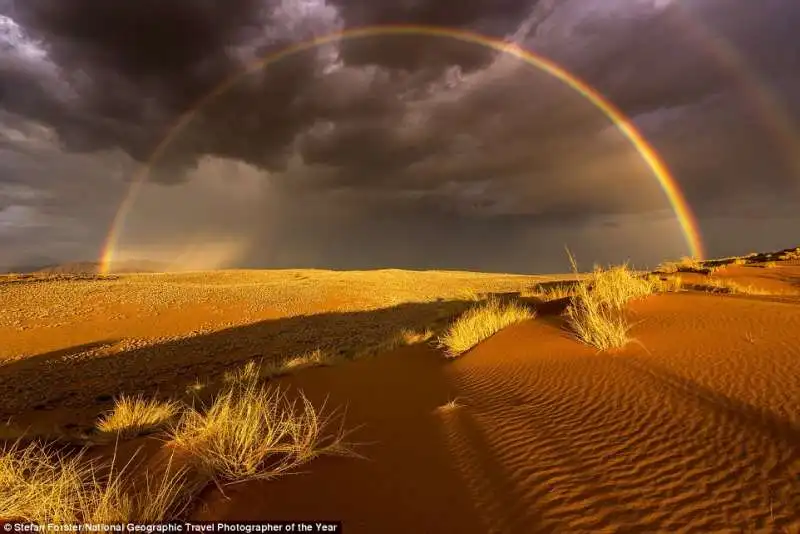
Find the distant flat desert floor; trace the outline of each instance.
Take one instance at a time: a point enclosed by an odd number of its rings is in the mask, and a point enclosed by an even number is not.
[[[206,490],[191,515],[197,519],[342,519],[345,533],[728,532],[800,532],[800,261],[783,261],[774,266],[729,265],[711,275],[685,274],[684,283],[719,278],[762,289],[764,294],[718,294],[691,290],[650,296],[627,305],[635,342],[616,352],[600,352],[575,340],[566,329],[559,304],[530,299],[538,317],[500,331],[457,359],[448,360],[430,342],[414,342],[409,333],[441,330],[485,294],[528,295],[536,285],[559,277],[411,271],[230,271],[172,274],[129,274],[97,279],[0,280],[0,419],[31,434],[91,440],[91,426],[120,393],[184,400],[211,394],[224,373],[248,361],[287,357],[319,349],[342,358],[340,364],[301,370],[273,381],[282,386],[303,391],[316,405],[347,406],[346,420],[364,458],[320,457],[303,466],[300,474]],[[125,445],[155,450],[159,441],[145,436]],[[188,393],[197,384],[212,384],[199,393]]]

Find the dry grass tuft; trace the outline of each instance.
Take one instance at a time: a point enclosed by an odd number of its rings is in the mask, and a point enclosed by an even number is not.
[[[777,267],[777,262],[775,261],[767,261],[762,264],[762,267],[765,268],[769,269]]]
[[[657,267],[656,272],[664,274],[672,274],[682,272],[686,273],[713,274],[720,266],[712,266],[694,258],[684,256],[677,262],[672,261],[663,263]]]
[[[346,434],[342,427],[332,431],[328,430],[334,415],[315,408],[301,391],[297,400],[290,400],[281,389],[268,389],[253,382],[225,390],[204,412],[193,410],[187,411],[177,425],[170,430],[171,445],[189,454],[202,473],[224,482],[274,478],[323,454],[353,455],[344,440]]]
[[[652,285],[654,292],[660,293],[673,292],[678,292],[683,290],[683,280],[681,276],[676,274],[667,276],[660,276],[651,274],[647,278],[650,284]]]
[[[263,362],[257,362],[252,360],[232,370],[225,372],[223,376],[223,382],[231,385],[246,384],[261,378],[265,370]]]
[[[305,368],[316,367],[336,364],[337,359],[321,349],[316,349],[284,360],[281,365],[281,374]]]
[[[717,279],[701,284],[692,284],[689,288],[694,290],[715,293],[734,294],[762,296],[780,295],[784,293],[764,289],[749,285],[742,285],[732,280],[724,279]]]
[[[160,402],[154,399],[145,400],[142,396],[135,397],[121,396],[116,401],[113,410],[102,417],[95,426],[100,433],[116,434],[121,438],[129,438],[154,432],[168,424],[181,410],[180,404],[174,401]]]
[[[435,334],[433,330],[429,328],[421,331],[418,331],[407,329],[402,330],[399,336],[402,345],[414,345],[426,342],[432,339]]]
[[[447,402],[437,407],[433,411],[434,413],[443,414],[448,414],[453,412],[465,406],[459,402],[458,403],[458,399],[452,399]]]
[[[577,338],[581,341],[600,350],[608,350],[623,347],[632,340],[628,335],[630,327],[624,314],[623,308],[630,301],[652,294],[657,288],[650,278],[637,276],[625,265],[605,270],[597,267],[589,278],[584,280],[576,286],[576,293],[566,311],[568,323]],[[577,276],[577,268],[574,257],[568,252],[573,270]]]
[[[316,349],[294,356],[266,362],[262,360],[256,361],[252,360],[232,370],[224,372],[223,382],[231,386],[244,385],[285,375],[306,368],[333,365],[339,360],[321,349]]]
[[[583,284],[583,288],[579,287],[576,290],[576,296],[582,295],[588,285],[592,294],[592,299],[605,303],[612,308],[621,309],[629,302],[652,294],[655,290],[653,283],[646,277],[638,276],[629,269],[627,264],[606,269],[596,268],[589,279]]]
[[[608,350],[625,346],[632,339],[627,335],[630,327],[621,309],[610,306],[606,303],[599,300],[588,291],[579,293],[568,308],[566,312],[569,324],[578,339],[583,342],[600,350]]]
[[[190,486],[185,483],[185,471],[178,470],[157,478],[145,475],[147,482],[144,488],[135,489],[124,469],[115,471],[113,464],[106,466],[85,460],[83,451],[70,456],[45,445],[35,442],[23,447],[16,443],[0,453],[0,509],[5,517],[11,517],[39,524],[56,523],[106,523],[136,521],[143,522],[158,522],[173,518],[184,512],[194,494],[190,494]]]
[[[444,349],[447,358],[455,358],[506,327],[535,317],[535,312],[527,307],[516,302],[503,303],[498,298],[491,298],[483,303],[469,309],[454,322],[437,340],[437,346]]]
[[[576,283],[561,283],[563,284],[540,285],[536,287],[530,296],[536,297],[546,302],[573,297],[576,293]]]
[[[796,260],[800,259],[800,247],[795,248],[787,250],[779,254],[778,259],[783,260]]]
[[[209,386],[207,384],[198,379],[186,388],[186,394],[191,395],[197,395]]]

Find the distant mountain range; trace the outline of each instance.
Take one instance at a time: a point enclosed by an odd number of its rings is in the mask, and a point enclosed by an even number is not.
[[[53,265],[21,266],[17,266],[6,269],[6,272],[51,275],[65,274],[76,275],[99,274],[101,271],[101,263],[96,261],[84,261],[80,262],[71,262]],[[168,265],[163,263],[146,260],[129,260],[131,261],[117,262],[111,272],[116,273],[153,272],[163,272],[168,270]]]

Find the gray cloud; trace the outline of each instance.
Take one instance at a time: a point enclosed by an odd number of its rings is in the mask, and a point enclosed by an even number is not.
[[[666,160],[702,220],[747,205],[747,217],[786,210],[784,199],[797,192],[798,178],[790,156],[793,140],[785,136],[800,120],[800,42],[793,33],[800,22],[800,7],[789,0],[682,0],[528,0],[429,2],[245,0],[168,2],[123,0],[113,3],[90,0],[6,0],[0,3],[0,144],[3,172],[0,187],[0,220],[6,230],[3,243],[21,243],[34,222],[40,237],[52,229],[48,243],[75,243],[59,256],[94,254],[136,165],[146,162],[178,120],[206,94],[259,59],[294,43],[337,30],[377,24],[441,25],[512,40],[559,63],[598,89],[632,118]],[[126,237],[139,245],[159,232],[173,243],[203,220],[203,236],[247,235],[236,262],[266,264],[301,260],[350,266],[405,261],[422,265],[432,256],[455,266],[469,245],[463,233],[491,242],[486,265],[521,265],[520,253],[507,252],[544,242],[529,229],[572,228],[551,242],[586,239],[598,225],[617,237],[625,224],[664,230],[666,202],[646,165],[606,117],[565,84],[515,58],[446,37],[380,36],[335,42],[287,57],[247,76],[201,108],[167,146],[152,168],[151,180]],[[249,200],[225,194],[211,182],[242,188],[232,168],[270,185],[251,190]],[[270,206],[270,215],[231,217],[232,212],[260,212],[253,198]],[[258,251],[260,240],[270,241],[270,255]],[[777,112],[788,129],[771,126]],[[228,197],[215,212],[207,202]],[[349,261],[335,260],[347,249]]]

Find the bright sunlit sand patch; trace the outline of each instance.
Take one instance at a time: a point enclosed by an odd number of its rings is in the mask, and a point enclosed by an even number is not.
[[[0,369],[2,421],[14,416],[0,442],[5,455],[17,441],[14,463],[0,453],[0,506],[26,518],[135,520],[139,517],[222,520],[271,518],[274,511],[302,519],[336,516],[356,532],[409,532],[422,523],[437,532],[534,532],[624,530],[634,524],[649,532],[697,531],[790,531],[796,523],[797,468],[792,461],[800,390],[797,351],[799,266],[759,253],[740,266],[729,260],[711,275],[698,272],[645,273],[621,265],[555,278],[465,273],[238,271],[127,275],[114,279],[56,279],[3,285],[5,319],[30,316],[43,324],[25,331],[0,324],[3,347],[15,347]],[[128,392],[136,392],[139,407],[167,398],[187,398],[168,425],[144,423],[148,436],[110,442],[99,437],[122,437],[146,417],[128,415],[108,433],[95,431],[99,411]],[[453,325],[483,307],[521,306],[523,313],[488,337],[476,334],[468,357],[445,361],[436,346]],[[776,297],[711,295],[733,291],[769,292]],[[27,446],[54,441],[50,459]],[[405,511],[391,526],[384,525],[391,508]],[[127,461],[133,449],[141,451],[142,464]],[[445,500],[452,515],[431,504]],[[112,319],[119,306],[130,319]],[[182,320],[189,335],[170,327]],[[362,451],[367,461],[350,458]]]

